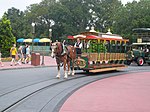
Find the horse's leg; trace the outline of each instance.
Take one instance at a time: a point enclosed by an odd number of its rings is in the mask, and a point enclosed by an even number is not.
[[[72,75],[73,77],[75,73],[74,66],[74,59],[72,59]]]
[[[58,72],[57,76],[55,77],[59,79],[60,77],[60,64],[57,64]]]
[[[67,63],[65,59],[64,60],[64,78],[67,79],[68,77],[66,69],[66,63]]]
[[[70,75],[71,74],[70,69],[70,61],[69,59],[67,63],[68,69],[68,75]]]

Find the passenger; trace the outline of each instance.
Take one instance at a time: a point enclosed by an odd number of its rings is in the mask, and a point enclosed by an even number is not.
[[[86,47],[89,48],[90,46],[90,39],[87,43]]]
[[[81,50],[83,46],[79,38],[77,38],[77,41],[74,46],[76,49],[76,53],[78,57],[80,57],[82,52],[81,51]]]
[[[148,56],[149,54],[149,49],[146,47],[144,51],[145,51],[145,56]]]

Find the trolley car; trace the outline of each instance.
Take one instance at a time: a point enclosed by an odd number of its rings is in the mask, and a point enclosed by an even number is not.
[[[128,43],[128,39],[124,39],[120,36],[116,34],[112,34],[109,30],[107,33],[101,33],[94,31],[96,30],[91,30],[88,32],[83,32],[78,35],[72,36],[68,36],[69,41],[71,41],[74,43],[79,37],[83,45],[82,52],[82,53],[79,59],[78,55],[77,57],[74,64],[75,65],[75,69],[78,69],[83,70],[87,72],[93,72],[91,73],[107,71],[116,70],[122,69],[126,67],[124,63],[124,62],[126,59],[126,48]]]

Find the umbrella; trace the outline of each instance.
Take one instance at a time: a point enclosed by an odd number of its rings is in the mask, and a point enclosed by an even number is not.
[[[51,42],[51,40],[47,38],[43,38],[38,41],[40,42]]]
[[[17,39],[18,44],[19,43],[22,43],[24,40],[24,38],[19,38],[21,39]]]
[[[32,39],[26,39],[22,42],[27,42],[31,43],[32,41]]]
[[[36,38],[32,41],[35,42],[39,42],[40,39],[38,38]]]

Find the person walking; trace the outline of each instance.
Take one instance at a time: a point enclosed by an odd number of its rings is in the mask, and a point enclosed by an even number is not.
[[[2,68],[4,65],[2,62],[1,58],[2,54],[0,50],[0,64]]]
[[[13,63],[16,65],[17,65],[16,60],[17,53],[16,44],[14,44],[12,48],[11,46],[10,53],[12,58],[10,66],[11,65],[12,67]]]
[[[25,64],[28,63],[29,63],[31,55],[30,52],[30,46],[27,46],[26,49],[26,55]]]
[[[18,55],[19,59],[17,63],[17,64],[21,65],[21,60],[22,62],[23,58],[22,46],[20,46],[18,50]]]
[[[23,56],[22,59],[22,63],[25,64],[26,54],[26,49],[28,45],[26,44],[22,49]]]

